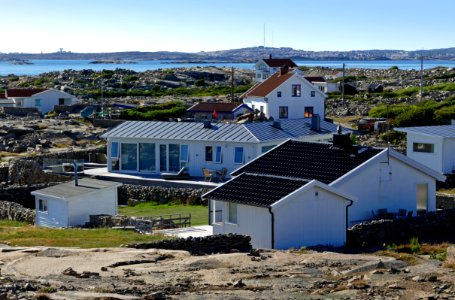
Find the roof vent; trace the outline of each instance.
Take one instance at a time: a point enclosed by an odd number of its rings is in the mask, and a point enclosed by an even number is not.
[[[273,127],[279,129],[281,129],[281,121],[277,120],[275,121],[273,121],[272,126]]]
[[[203,123],[203,128],[208,128],[208,129],[212,128],[212,125],[210,120],[205,120]]]
[[[311,117],[311,129],[315,131],[320,131],[320,116],[317,114],[316,114]]]

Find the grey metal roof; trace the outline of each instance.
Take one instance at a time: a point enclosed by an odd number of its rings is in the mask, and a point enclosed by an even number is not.
[[[455,125],[443,125],[439,126],[431,126],[411,127],[395,128],[394,130],[402,132],[418,133],[422,134],[435,136],[447,138],[455,138]]]
[[[293,139],[309,135],[325,134],[333,132],[336,132],[336,125],[322,120],[320,124],[321,130],[317,131],[311,130],[311,119],[307,118],[303,119],[281,120],[281,130],[272,126],[273,122],[262,122],[239,124],[216,123],[210,128],[205,128],[202,122],[173,122],[151,121],[128,121],[121,124],[101,136],[104,138],[137,138],[160,139],[203,141],[238,142],[257,143],[265,141]]]
[[[74,181],[67,182],[32,192],[33,195],[37,194],[42,195],[46,195],[66,199],[76,196],[78,196],[89,193],[106,188],[120,186],[123,184],[116,182],[99,180],[93,179],[84,178],[78,180],[78,186],[75,186]]]

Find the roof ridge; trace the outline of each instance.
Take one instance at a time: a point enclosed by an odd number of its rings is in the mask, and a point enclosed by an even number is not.
[[[296,177],[292,177],[282,176],[269,174],[255,173],[251,173],[245,172],[241,174],[238,176],[244,175],[248,175],[262,177],[267,177],[281,179],[299,181],[309,182],[315,179],[308,179]]]

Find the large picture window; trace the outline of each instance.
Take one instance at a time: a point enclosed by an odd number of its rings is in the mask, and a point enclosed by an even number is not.
[[[155,153],[155,144],[151,143],[140,143],[139,146],[139,169],[140,171],[151,172],[156,170]]]
[[[279,118],[282,119],[287,119],[288,117],[288,107],[286,106],[279,106]]]
[[[110,154],[111,158],[118,158],[119,153],[118,152],[119,148],[118,146],[118,142],[112,142],[111,145],[111,149]]]
[[[160,147],[160,171],[167,171],[167,145],[163,144],[161,144]]]
[[[189,158],[189,152],[188,145],[181,145],[180,148],[180,168],[187,167]]]
[[[433,153],[434,153],[434,144],[424,143],[413,143],[413,152]]]
[[[175,172],[179,171],[180,167],[180,145],[178,144],[169,144],[169,150],[168,154],[169,154],[168,158],[169,166],[169,171],[174,172]]]
[[[292,87],[292,97],[300,97],[301,95],[301,85],[299,84],[293,84]]]
[[[243,147],[235,147],[234,152],[234,163],[237,164],[243,164],[244,162],[244,151]]]
[[[137,153],[137,144],[122,143],[121,146],[121,169],[127,171],[137,171],[137,164],[138,160]]]

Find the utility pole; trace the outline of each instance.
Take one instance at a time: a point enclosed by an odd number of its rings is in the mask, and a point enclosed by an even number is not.
[[[103,90],[103,81],[101,78],[101,118],[104,119],[104,105]]]
[[[344,82],[345,76],[345,63],[343,63],[342,72],[342,84],[341,88],[342,96],[342,105],[344,108],[344,94],[345,86]]]
[[[420,77],[420,101],[422,101],[423,97],[423,55],[421,55],[421,60]]]
[[[234,67],[232,67],[231,70],[231,102],[234,102]]]

